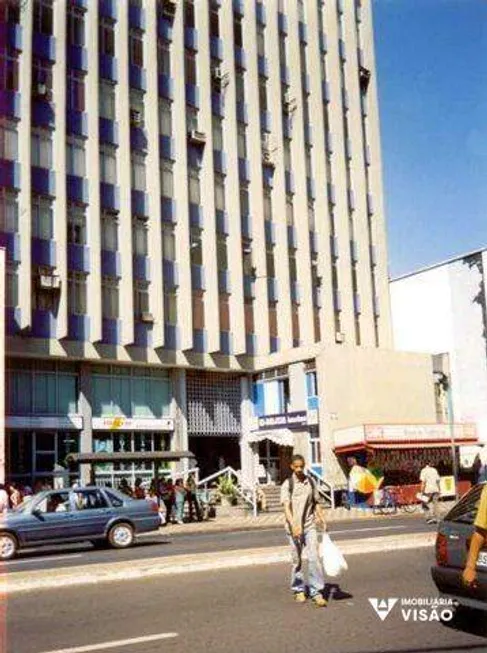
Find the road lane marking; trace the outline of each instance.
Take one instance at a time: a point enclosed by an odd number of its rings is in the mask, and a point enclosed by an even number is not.
[[[347,533],[348,534],[358,533],[368,531],[378,531],[395,530],[404,529],[407,527],[403,525],[399,525],[397,526],[373,527],[369,527],[358,529],[346,529],[338,530],[330,529],[329,532],[334,535],[339,534]]]
[[[156,641],[178,637],[178,633],[161,633],[159,634],[151,635],[128,639],[101,643],[69,648],[60,649],[43,652],[44,653],[87,653],[104,650]]]
[[[45,562],[62,560],[69,559],[80,558],[84,556],[81,554],[71,554],[69,555],[55,556],[51,557],[47,556],[41,557],[35,557],[27,559],[22,559],[6,561],[2,564],[9,566],[17,565],[22,564],[29,564],[41,562]]]

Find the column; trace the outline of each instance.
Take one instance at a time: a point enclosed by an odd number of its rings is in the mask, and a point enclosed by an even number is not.
[[[177,369],[173,371],[172,381],[173,393],[171,409],[171,413],[174,419],[174,434],[171,440],[171,451],[185,451],[189,450],[187,415],[186,371],[183,369]],[[186,472],[190,465],[193,466],[192,461],[184,460],[180,463],[174,463],[174,472]]]
[[[80,440],[80,453],[90,453],[93,451],[92,406],[92,380],[90,366],[83,363],[80,367],[79,381],[80,385],[79,410],[82,416],[83,424]],[[81,483],[86,484],[90,482],[90,467],[87,465],[83,465],[80,470]]]

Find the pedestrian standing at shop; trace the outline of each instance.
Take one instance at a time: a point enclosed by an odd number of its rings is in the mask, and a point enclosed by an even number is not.
[[[193,522],[193,517],[195,513],[198,521],[202,521],[201,510],[198,499],[197,492],[197,486],[195,477],[193,473],[189,473],[186,483],[186,497],[188,504],[189,516],[189,520]]]
[[[365,468],[359,465],[355,457],[349,457],[347,461],[350,468],[349,470],[348,483],[348,502],[349,508],[355,507],[358,503],[360,495],[358,489],[358,484],[360,480],[365,472]]]
[[[308,588],[309,596],[316,606],[324,607],[328,604],[323,595],[324,581],[319,553],[317,529],[317,524],[325,529],[325,512],[323,500],[311,478],[305,474],[305,461],[302,455],[294,455],[291,464],[292,476],[281,485],[281,503],[284,508],[286,523],[286,530],[291,548],[292,558],[291,588],[296,602],[303,604],[306,600],[306,587],[303,570],[303,553],[305,549],[308,557]]]
[[[174,486],[175,498],[175,516],[177,524],[184,524],[184,510],[187,492],[184,484],[182,479],[177,479]]]
[[[427,512],[427,523],[438,523],[439,519],[440,478],[440,476],[437,469],[431,465],[429,461],[428,461],[420,473],[421,489],[421,494],[425,497],[423,504]]]
[[[159,487],[159,494],[165,506],[166,510],[166,518],[167,524],[174,519],[175,493],[174,486],[172,481],[170,478],[161,480]]]

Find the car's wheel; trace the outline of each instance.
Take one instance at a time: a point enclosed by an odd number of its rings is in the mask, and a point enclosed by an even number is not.
[[[121,549],[130,547],[134,541],[134,529],[129,523],[118,523],[112,526],[108,534],[108,540],[111,547]]]
[[[12,559],[16,555],[18,548],[18,543],[14,535],[10,533],[0,533],[0,560],[4,560],[3,561]]]

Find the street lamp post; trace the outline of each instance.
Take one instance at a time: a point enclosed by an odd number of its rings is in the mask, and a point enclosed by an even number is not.
[[[447,398],[448,414],[450,437],[453,473],[455,494],[455,500],[459,499],[458,490],[458,470],[456,452],[454,423],[453,406],[451,387],[450,381],[444,374],[442,381],[443,388],[446,392]]]

